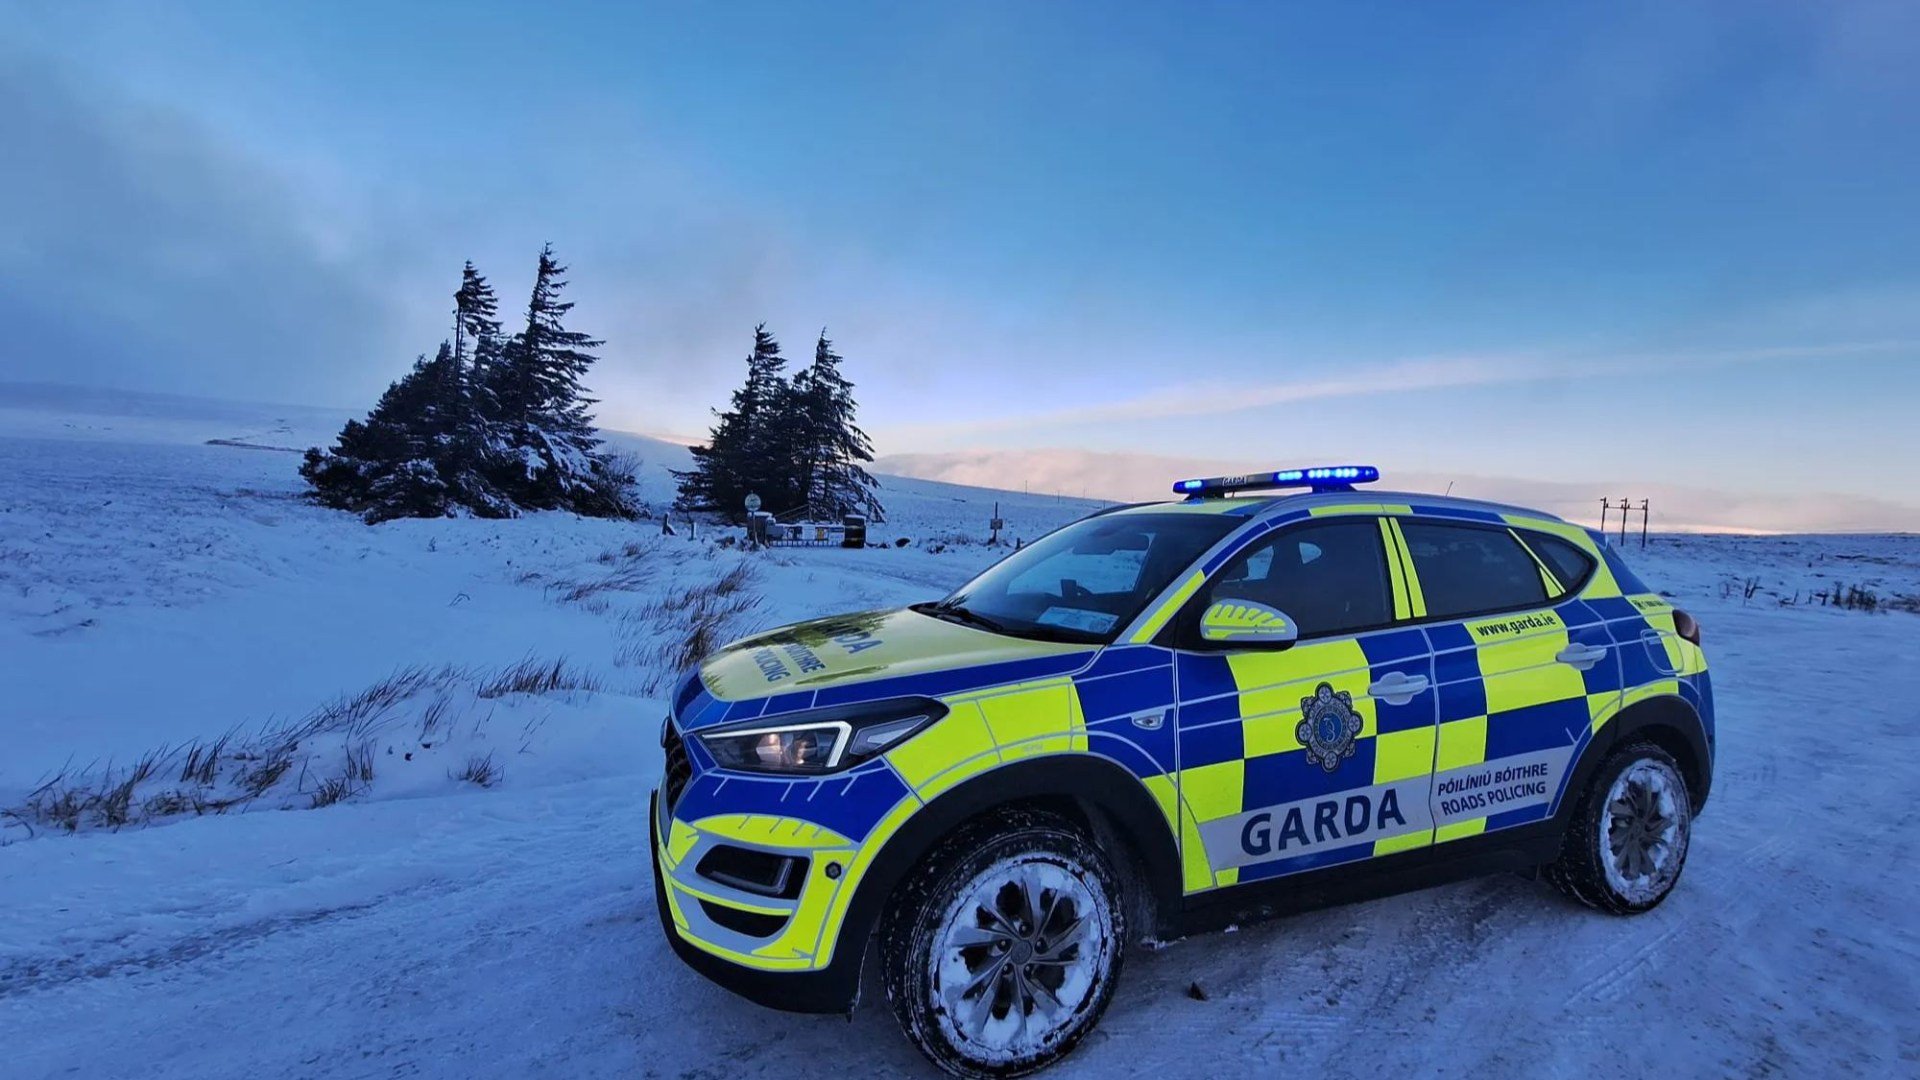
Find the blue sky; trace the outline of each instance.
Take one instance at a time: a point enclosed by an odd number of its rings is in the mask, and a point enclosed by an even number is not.
[[[1817,487],[1920,506],[1920,213],[1920,7],[1900,3],[904,5],[145,4],[0,2],[0,143],[27,150],[0,169],[0,201],[27,210],[0,226],[0,319],[15,327],[2,376],[245,398],[362,405],[414,355],[437,344],[460,262],[471,257],[517,305],[539,244],[550,239],[574,269],[577,324],[609,339],[595,382],[608,425],[693,436],[737,377],[753,324],[766,319],[799,356],[824,324],[840,344],[883,452],[1110,451],[1256,465],[1357,457],[1420,472],[1763,491]]]

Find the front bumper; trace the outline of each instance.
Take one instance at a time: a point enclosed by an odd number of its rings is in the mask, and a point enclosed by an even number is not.
[[[826,968],[803,971],[773,971],[752,968],[705,950],[684,937],[677,926],[667,897],[666,872],[660,853],[659,791],[654,791],[649,799],[648,836],[656,905],[664,935],[678,957],[697,972],[725,988],[759,1005],[791,1012],[825,1014],[850,1013],[858,998],[860,972],[866,949],[841,947]]]

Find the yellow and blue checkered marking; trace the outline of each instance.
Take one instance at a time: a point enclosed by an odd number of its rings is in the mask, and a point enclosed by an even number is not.
[[[850,899],[877,852],[920,808],[952,787],[1013,761],[1045,754],[1094,754],[1131,772],[1160,809],[1181,855],[1183,888],[1191,893],[1401,852],[1542,820],[1557,811],[1578,756],[1621,708],[1654,696],[1677,696],[1692,705],[1712,739],[1712,690],[1700,650],[1676,635],[1671,605],[1648,589],[1602,540],[1596,570],[1577,596],[1534,611],[1428,624],[1419,581],[1395,520],[1409,514],[1467,520],[1559,535],[1588,548],[1590,531],[1546,519],[1416,502],[1289,508],[1250,500],[1218,511],[1250,516],[1248,525],[1187,574],[1121,644],[731,701],[717,699],[693,676],[674,697],[676,722],[689,736],[713,725],[902,695],[938,696],[952,710],[944,720],[877,760],[825,777],[771,777],[719,772],[697,737],[685,740],[694,773],[664,826],[662,861],[675,922],[684,934],[702,893],[681,864],[703,835],[800,850],[837,853],[847,864],[840,880],[811,875],[786,931],[749,953],[695,940],[702,948],[766,970],[813,970],[829,961]],[[1338,639],[1305,641],[1284,651],[1189,654],[1153,643],[1179,607],[1235,555],[1276,528],[1330,513],[1377,515],[1392,577],[1395,617],[1420,623]],[[1350,704],[1355,726],[1330,770],[1297,735],[1303,708],[1321,685]],[[1470,808],[1437,789],[1447,780],[1505,773],[1540,775],[1523,801]],[[1236,839],[1258,826],[1280,846],[1258,856],[1214,850],[1221,837]],[[1426,679],[1425,687],[1395,703],[1373,696],[1369,688],[1393,675]],[[1601,646],[1606,655],[1584,671],[1558,659],[1563,648]],[[1308,822],[1249,817],[1288,807],[1312,807]],[[1282,836],[1291,824],[1312,840],[1288,849]],[[1391,816],[1383,812],[1390,794],[1402,799]],[[1551,570],[1542,563],[1542,579],[1558,592]]]

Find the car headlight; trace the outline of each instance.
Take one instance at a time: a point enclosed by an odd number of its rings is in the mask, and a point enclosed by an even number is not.
[[[698,733],[698,737],[722,769],[791,774],[818,774],[849,768],[884,752],[947,714],[946,706],[927,698],[902,698],[851,706],[821,709],[784,715],[775,719],[745,721]]]

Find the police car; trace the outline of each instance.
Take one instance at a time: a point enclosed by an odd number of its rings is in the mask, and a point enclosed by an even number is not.
[[[1355,490],[1379,475],[1369,466],[1337,466],[1178,482],[1183,501],[1108,508],[1040,538],[938,602],[803,623],[742,640],[706,658],[678,689],[663,734],[666,768],[651,809],[657,900],[668,941],[693,968],[763,1006],[840,1013],[854,1007],[864,956],[876,945],[888,1000],[907,1034],[934,1063],[959,1076],[1031,1073],[1069,1052],[1107,1008],[1130,940],[1173,937],[1235,921],[1503,870],[1534,870],[1584,904],[1618,915],[1650,910],[1675,887],[1712,778],[1713,697],[1696,622],[1642,582],[1600,535],[1541,512],[1468,500]]]

